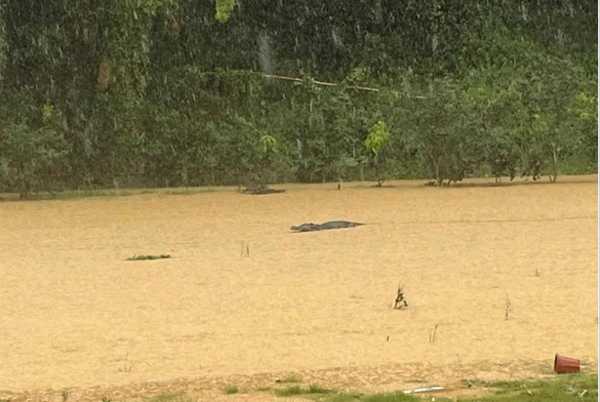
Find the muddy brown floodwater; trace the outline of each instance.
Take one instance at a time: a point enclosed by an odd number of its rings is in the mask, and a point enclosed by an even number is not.
[[[298,372],[326,385],[370,388],[448,379],[549,373],[555,352],[579,358],[591,369],[596,363],[597,189],[595,176],[564,178],[556,185],[470,186],[442,189],[424,187],[421,182],[394,182],[394,187],[378,189],[356,183],[337,191],[335,185],[287,185],[285,193],[253,197],[227,191],[182,195],[152,194],[53,201],[0,202],[0,390],[13,395],[32,390],[118,386],[198,379],[217,385],[219,378],[267,378],[269,373]],[[339,219],[367,223],[357,228],[293,234],[290,225]],[[172,254],[171,260],[125,261],[130,256],[143,254]],[[409,305],[407,310],[391,309],[400,283]]]

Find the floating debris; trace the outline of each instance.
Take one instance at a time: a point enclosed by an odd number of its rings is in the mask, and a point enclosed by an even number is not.
[[[291,226],[291,230],[298,232],[302,232],[315,231],[335,229],[348,228],[364,225],[363,223],[359,223],[347,221],[329,221],[322,224],[309,223],[305,223],[300,225],[295,226]]]
[[[171,258],[171,256],[167,254],[162,254],[160,255],[136,255],[132,257],[127,258],[128,261],[135,261],[148,260],[167,259]]]
[[[438,392],[443,391],[446,389],[444,387],[438,386],[431,386],[429,387],[425,387],[408,390],[403,391],[404,394],[412,394],[421,393]]]

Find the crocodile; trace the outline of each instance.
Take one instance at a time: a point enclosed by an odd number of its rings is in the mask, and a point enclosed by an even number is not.
[[[347,221],[329,221],[322,224],[309,223],[305,223],[297,226],[291,226],[291,230],[298,232],[318,231],[323,230],[335,229],[348,228],[364,225],[363,223],[359,223]]]

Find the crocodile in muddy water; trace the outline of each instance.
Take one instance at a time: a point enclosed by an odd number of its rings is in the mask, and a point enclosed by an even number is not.
[[[329,221],[322,224],[306,223],[296,226],[291,226],[291,230],[298,232],[316,231],[334,229],[349,228],[357,226],[364,225],[363,223],[359,223],[347,221]]]

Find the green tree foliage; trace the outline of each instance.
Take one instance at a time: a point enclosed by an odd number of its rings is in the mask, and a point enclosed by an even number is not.
[[[216,0],[216,19],[220,22],[226,22],[229,18],[232,11],[235,5],[235,0]]]
[[[570,127],[571,131],[576,133],[580,140],[578,143],[579,148],[575,150],[576,156],[578,153],[579,159],[586,160],[594,165],[598,159],[597,143],[598,101],[594,82],[585,83],[578,94],[573,97],[568,108],[569,117],[567,121],[573,123]]]
[[[445,182],[459,181],[472,172],[480,153],[476,149],[479,142],[476,138],[469,115],[470,111],[462,89],[457,82],[447,79],[438,79],[423,84],[422,92],[426,95],[422,98],[410,103],[407,108],[406,117],[409,129],[407,130],[409,147],[414,148],[429,176],[434,178],[440,186]]]
[[[66,145],[58,126],[59,112],[50,104],[45,104],[39,114],[38,123],[31,123],[21,119],[15,118],[10,121],[10,117],[3,113],[8,118],[4,120],[5,124],[0,129],[0,186],[11,188],[19,192],[21,198],[27,198],[32,191],[51,190],[60,166],[61,160],[64,155]]]
[[[377,181],[377,185],[381,187],[385,179],[383,175],[382,167],[383,159],[383,153],[390,140],[390,133],[384,121],[379,120],[376,124],[372,126],[364,142],[364,144],[371,156],[373,163],[375,166]]]
[[[550,177],[554,181],[561,172],[585,172],[597,169],[596,88],[597,17],[595,3],[566,0],[539,2],[515,0],[470,3],[451,0],[296,1],[111,0],[103,2],[62,0],[0,0],[0,107],[4,119],[2,157],[4,189],[31,191],[48,187],[183,185],[265,183],[281,180],[320,181],[365,178],[381,181],[386,177],[433,177],[440,185],[473,175]],[[363,147],[374,122],[382,120],[390,127],[384,151]],[[52,105],[52,124],[42,122],[43,105]],[[298,77],[300,81],[265,79],[264,73]],[[19,152],[27,148],[28,162],[17,172]],[[264,145],[260,138],[275,138],[277,146]],[[317,84],[313,78],[338,85]]]

